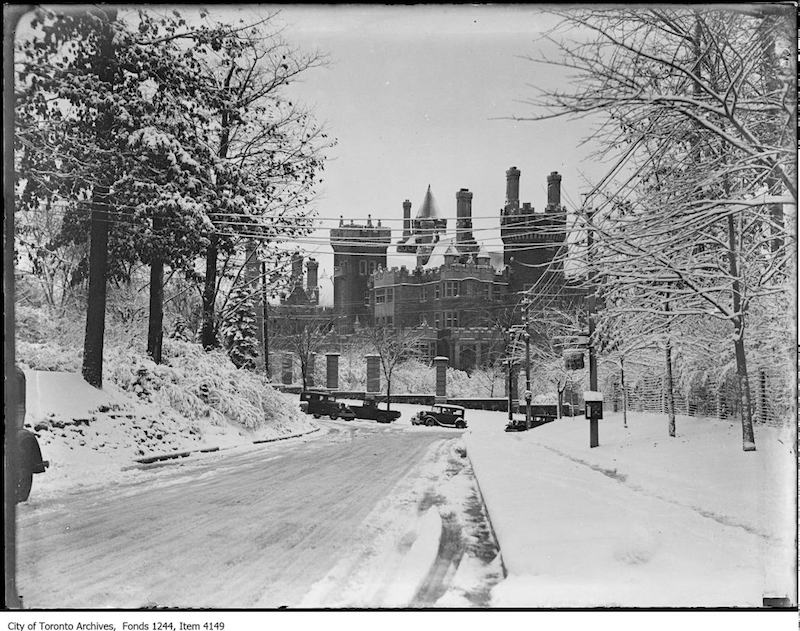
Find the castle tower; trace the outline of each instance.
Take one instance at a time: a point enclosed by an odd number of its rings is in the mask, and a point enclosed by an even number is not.
[[[565,237],[565,219],[563,209],[560,205],[560,188],[561,176],[555,171],[548,176],[548,200],[546,212],[536,213],[530,203],[525,202],[520,210],[518,193],[520,171],[512,166],[506,173],[507,181],[507,194],[506,204],[501,213],[501,237],[504,244],[504,262],[511,270],[510,287],[513,291],[520,291],[534,284],[546,272],[561,272],[561,262],[556,260]]]
[[[473,193],[466,188],[462,188],[456,193],[457,207],[457,224],[456,245],[459,251],[462,255],[475,254],[478,250],[478,246],[472,234],[472,203]]]
[[[347,225],[340,219],[339,227],[330,230],[331,245],[334,252],[334,312],[339,318],[339,323],[345,331],[351,331],[357,319],[364,324],[371,324],[372,320],[369,302],[368,283],[371,274],[380,266],[387,268],[387,249],[391,239],[390,228],[382,227],[379,220],[374,226],[370,217],[366,225],[355,224],[352,220]]]

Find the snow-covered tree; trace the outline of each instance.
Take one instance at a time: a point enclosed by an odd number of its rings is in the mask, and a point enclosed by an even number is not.
[[[397,329],[385,326],[372,326],[364,329],[364,334],[375,353],[379,355],[380,367],[386,382],[387,410],[390,410],[392,381],[395,369],[404,361],[417,357],[420,353],[419,343],[423,338],[423,330],[418,328],[411,328]]]
[[[793,59],[785,53],[791,36],[789,15],[778,8],[744,9],[653,8],[644,10],[596,9],[563,13],[565,27],[574,27],[581,40],[559,43],[560,58],[552,62],[566,67],[576,80],[572,91],[546,91],[532,103],[549,109],[533,118],[595,115],[602,121],[594,138],[611,169],[595,188],[590,204],[595,213],[591,222],[583,212],[597,239],[588,257],[593,278],[635,300],[628,307],[629,314],[656,314],[670,319],[694,316],[722,319],[732,328],[742,414],[743,449],[754,450],[745,335],[749,309],[754,300],[786,291],[788,264],[795,246],[780,205],[797,203],[793,137],[795,115]]]
[[[259,347],[254,306],[250,290],[240,284],[231,291],[231,297],[236,307],[228,311],[221,327],[221,333],[226,350],[232,362],[239,368],[253,369],[256,367],[255,360],[259,353]]]
[[[203,284],[203,319],[201,338],[204,348],[216,345],[216,302],[221,287],[218,276],[220,258],[227,260],[246,237],[260,241],[261,259],[271,258],[277,267],[291,252],[277,247],[278,242],[310,232],[312,225],[309,206],[323,167],[323,149],[333,144],[308,111],[285,96],[285,88],[305,72],[322,64],[324,60],[319,53],[306,54],[296,50],[282,39],[276,21],[277,14],[271,13],[251,24],[244,25],[205,47],[200,75],[213,95],[205,108],[207,142],[215,154],[212,165],[213,229],[208,233]]]

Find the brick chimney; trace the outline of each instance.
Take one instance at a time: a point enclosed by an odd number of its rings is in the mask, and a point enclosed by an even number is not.
[[[411,213],[412,203],[407,198],[403,203],[403,241],[407,240],[412,234],[411,229]]]

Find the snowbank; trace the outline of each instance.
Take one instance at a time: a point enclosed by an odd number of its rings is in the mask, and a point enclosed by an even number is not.
[[[664,415],[629,414],[629,429],[622,428],[621,414],[608,413],[600,425],[600,446],[590,450],[588,422],[582,417],[563,419],[523,433],[504,433],[504,414],[473,411],[465,441],[508,569],[508,578],[494,589],[492,606],[513,607],[693,607],[761,607],[763,596],[794,596],[794,487],[796,458],[792,431],[760,426],[756,428],[758,451],[746,453],[741,448],[741,428],[727,422],[679,416],[677,438],[668,438]]]
[[[32,498],[37,499],[62,491],[67,487],[107,484],[125,475],[123,471],[144,457],[226,448],[261,440],[308,432],[316,426],[303,415],[294,415],[295,396],[272,393],[276,405],[281,404],[289,413],[277,423],[252,423],[252,429],[209,414],[190,417],[179,414],[168,405],[160,405],[125,391],[107,380],[103,389],[96,389],[85,382],[80,374],[26,370],[26,426],[37,434],[44,459],[51,461],[47,472],[35,477]]]

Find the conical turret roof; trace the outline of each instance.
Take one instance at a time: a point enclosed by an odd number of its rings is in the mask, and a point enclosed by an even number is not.
[[[429,184],[423,201],[416,214],[416,219],[438,219],[442,217],[431,191],[430,185]]]

